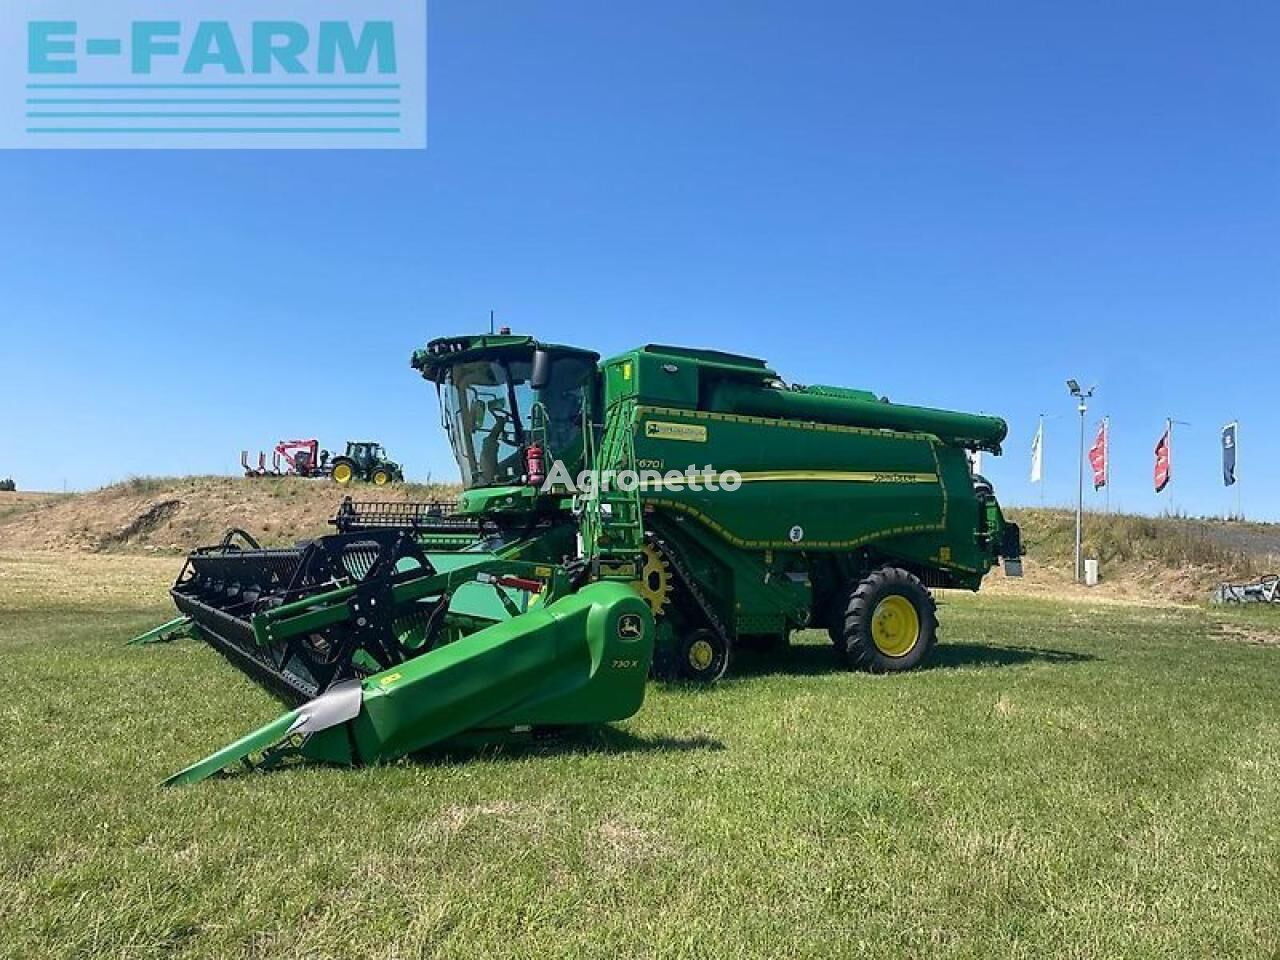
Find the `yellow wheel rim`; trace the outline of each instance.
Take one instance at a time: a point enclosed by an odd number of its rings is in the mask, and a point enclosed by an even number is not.
[[[347,463],[342,463],[333,468],[333,477],[336,482],[343,485],[347,484],[351,481],[353,473],[351,468]]]
[[[707,640],[697,640],[690,647],[688,653],[688,661],[695,669],[700,671],[708,669],[714,661],[715,651],[712,645]]]
[[[902,657],[915,647],[920,635],[920,618],[913,604],[905,596],[891,595],[882,599],[875,607],[871,621],[872,640],[879,651],[887,656]]]
[[[386,485],[389,481],[389,475],[383,471],[376,471],[373,477],[373,481],[375,485]]]

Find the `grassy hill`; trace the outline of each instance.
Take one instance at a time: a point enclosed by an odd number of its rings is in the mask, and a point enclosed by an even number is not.
[[[18,495],[0,493],[0,537],[8,548],[58,550],[180,552],[218,540],[228,527],[243,527],[266,545],[288,544],[302,538],[333,532],[328,523],[345,494],[361,499],[404,501],[439,499],[455,495],[457,489],[439,485],[404,484],[378,488],[360,484],[347,490],[330,481],[293,478],[258,479],[209,476],[177,478],[137,478],[90,492],[18,501]]]
[[[1136,589],[1149,589],[1155,596],[1184,600],[1201,600],[1221,580],[1244,580],[1280,570],[1280,525],[1201,520],[1182,518],[1090,513],[1085,516],[1083,544],[1085,556],[1098,558],[1103,581],[1122,582]],[[1024,548],[1034,565],[1066,580],[1071,578],[1074,560],[1075,515],[1070,511],[1046,509],[1013,509],[1009,515],[1022,526]]]

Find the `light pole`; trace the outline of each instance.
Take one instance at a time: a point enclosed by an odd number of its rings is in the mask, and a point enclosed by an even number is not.
[[[1085,445],[1085,416],[1087,409],[1087,400],[1093,395],[1096,385],[1085,391],[1075,379],[1068,379],[1066,383],[1071,395],[1079,400],[1077,408],[1080,415],[1080,430],[1077,501],[1075,535],[1075,579],[1078,583],[1083,579],[1082,536],[1083,512],[1083,492]]]

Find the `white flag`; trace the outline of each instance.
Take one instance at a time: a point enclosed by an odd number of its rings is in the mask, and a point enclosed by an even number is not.
[[[1030,478],[1030,482],[1035,483],[1041,482],[1042,472],[1043,418],[1041,418],[1032,444],[1032,456]]]

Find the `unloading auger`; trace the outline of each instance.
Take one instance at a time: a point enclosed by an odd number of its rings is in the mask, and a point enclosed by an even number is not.
[[[190,554],[171,594],[182,616],[138,638],[137,643],[194,633],[297,708],[171,779],[191,783],[244,759],[270,766],[293,757],[350,764],[389,760],[437,744],[624,719],[640,708],[646,676],[711,683],[729,671],[736,649],[755,641],[774,642],[808,626],[827,630],[839,661],[852,668],[886,673],[914,668],[928,657],[938,638],[932,588],[976,589],[998,560],[1016,573],[1021,550],[1018,527],[1005,519],[991,485],[972,470],[971,451],[999,452],[1007,427],[1000,418],[895,404],[861,389],[786,384],[763,360],[717,351],[650,345],[611,358],[506,332],[436,339],[413,355],[412,366],[437,387],[443,423],[459,465],[463,490],[456,504],[343,503],[334,520],[336,533],[286,549],[262,548],[243,530]]]

